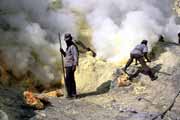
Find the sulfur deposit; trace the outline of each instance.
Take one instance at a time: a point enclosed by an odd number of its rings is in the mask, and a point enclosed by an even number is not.
[[[86,55],[85,55],[81,57],[80,58],[79,66],[76,73],[77,87],[78,88],[80,92],[85,92],[96,91],[97,87],[99,86],[108,80],[112,80],[112,76],[113,72],[116,67],[116,66],[111,63],[110,63],[98,58],[95,58],[93,57],[91,52],[87,52]]]
[[[4,0],[0,0],[0,109],[0,113],[8,116],[9,120],[36,120],[40,119],[45,120],[68,120],[72,119],[81,120],[114,120],[150,120],[151,117],[165,110],[179,88],[180,82],[179,67],[180,55],[177,34],[180,30],[178,17],[179,11],[179,0],[98,0]],[[62,59],[60,58],[58,32],[62,33],[60,34],[63,50],[67,49],[64,40],[64,34],[68,32],[72,34],[74,42],[77,44],[79,51],[79,65],[75,74],[76,78],[77,90],[79,97],[77,100],[67,100],[62,97],[56,98],[64,94],[61,90],[63,86],[63,72]],[[126,62],[133,47],[138,44],[144,39],[148,40],[149,51],[151,51],[152,62],[147,64],[151,67],[158,77],[157,81],[151,81],[148,76],[140,73],[129,82],[129,75],[117,73]],[[165,116],[164,120],[179,120],[180,102],[179,96],[174,106]],[[48,99],[52,106],[45,107],[41,99],[36,96],[37,94]],[[141,67],[133,64],[129,68],[128,72],[132,73]],[[37,108],[44,110],[38,111],[34,111],[27,104],[34,106],[38,103]],[[158,40],[161,34],[164,38],[164,43],[159,43]],[[24,100],[25,95],[26,101]]]

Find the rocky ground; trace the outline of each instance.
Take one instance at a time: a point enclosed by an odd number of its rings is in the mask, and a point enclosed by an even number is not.
[[[171,103],[173,99],[176,95],[180,88],[180,46],[172,43],[160,43],[158,44],[162,49],[157,51],[156,59],[149,64],[154,71],[158,77],[158,79],[152,82],[149,77],[141,73],[137,77],[133,78],[133,81],[131,85],[126,87],[118,87],[111,85],[113,84],[112,80],[108,80],[100,86],[94,92],[94,90],[86,92],[79,91],[79,99],[69,100],[62,97],[58,98],[50,98],[51,105],[47,106],[45,110],[33,110],[25,105],[22,99],[20,92],[16,92],[12,89],[6,89],[4,88],[0,89],[0,108],[0,118],[3,120],[22,120],[30,119],[31,120],[151,120],[157,115],[166,110]],[[169,111],[164,115],[163,120],[180,120],[180,96],[178,96],[175,103],[170,111]],[[134,65],[128,69],[129,74],[134,72],[138,66],[134,67]],[[160,120],[160,117],[155,120]],[[115,74],[117,71],[115,69]]]
[[[35,115],[35,114],[34,110],[26,105],[23,99],[22,93],[18,91],[17,92],[17,88],[5,88],[1,86],[0,87],[0,120],[28,120]]]

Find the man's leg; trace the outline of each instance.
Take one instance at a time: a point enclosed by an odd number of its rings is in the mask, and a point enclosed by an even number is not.
[[[135,59],[135,65],[138,65],[138,61],[139,60]]]
[[[71,73],[72,69],[70,67],[66,67],[66,74],[65,83],[65,87],[67,94],[66,98],[67,97],[70,97],[71,95],[71,89],[70,91],[71,87],[70,89],[71,79]]]
[[[75,97],[76,95],[76,84],[74,74],[75,71],[72,70],[71,73],[71,84],[70,82],[71,86],[70,85],[71,89],[70,87],[71,92],[71,96]]]
[[[148,74],[152,81],[157,79],[158,77],[159,76],[154,76],[156,75],[152,72],[151,68],[148,72]]]
[[[143,57],[139,57],[141,58],[138,58],[138,60],[142,66],[143,70],[145,73],[146,74],[148,74],[152,81],[153,80],[157,79],[157,78],[153,73],[150,67],[148,66],[147,65]]]
[[[144,70],[145,67],[147,67],[147,65],[143,57],[139,57],[137,58],[136,58],[139,62]]]
[[[71,66],[70,73],[69,85],[70,83],[69,87],[70,91],[70,96],[72,97],[76,96],[76,85],[74,77],[74,72],[72,68]]]
[[[132,55],[131,54],[130,58],[127,63],[124,69],[125,73],[127,69],[129,66],[130,66],[133,61],[133,59],[134,59]]]

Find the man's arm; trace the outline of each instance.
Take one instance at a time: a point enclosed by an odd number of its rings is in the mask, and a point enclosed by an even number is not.
[[[62,53],[65,58],[66,54],[62,48],[60,48],[60,52]]]
[[[77,48],[73,45],[71,49],[72,50],[73,60],[74,60],[73,63],[73,70],[75,71],[76,70],[76,66],[78,66],[78,52]]]
[[[143,53],[145,58],[147,61],[147,62],[151,62],[149,58],[148,57],[148,49],[147,45],[144,45],[143,49]]]
[[[148,53],[146,52],[145,51],[144,56],[147,61],[147,62],[151,62],[151,61],[148,57]]]

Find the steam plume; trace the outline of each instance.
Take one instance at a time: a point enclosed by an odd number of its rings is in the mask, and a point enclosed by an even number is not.
[[[145,39],[149,40],[150,49],[157,42],[159,35],[163,34],[169,41],[177,42],[177,33],[179,32],[180,28],[175,22],[175,17],[172,11],[172,0],[121,0],[108,0],[110,1],[100,0],[59,0],[1,0],[0,3],[0,43],[1,47],[6,53],[6,60],[9,65],[9,68],[15,68],[17,73],[20,74],[30,71],[39,79],[54,80],[59,79],[57,63],[60,63],[58,55],[58,44],[57,33],[59,32],[63,33],[68,32],[72,33],[76,37],[78,33],[76,23],[76,16],[73,12],[74,9],[85,15],[87,21],[93,31],[92,42],[93,46],[96,50],[98,57],[100,57],[110,61],[120,61],[126,58],[128,58],[130,50],[137,44],[141,42],[141,40]],[[54,3],[59,6],[54,8]]]

